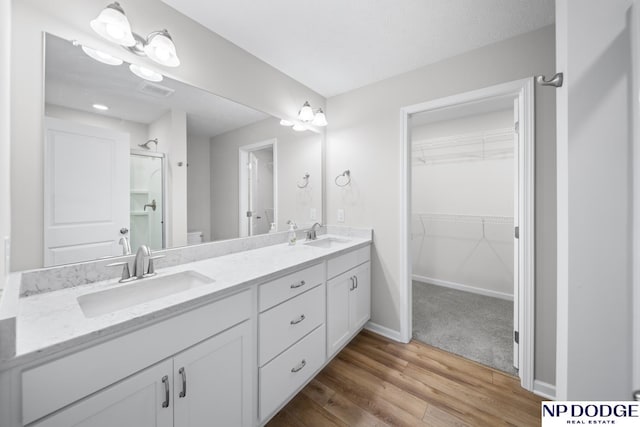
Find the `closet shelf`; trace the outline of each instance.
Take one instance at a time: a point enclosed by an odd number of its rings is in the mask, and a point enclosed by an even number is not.
[[[429,165],[445,163],[472,161],[478,161],[490,159],[513,158],[514,138],[514,128],[502,128],[489,131],[470,133],[430,139],[413,141],[412,146],[412,164],[417,165]]]

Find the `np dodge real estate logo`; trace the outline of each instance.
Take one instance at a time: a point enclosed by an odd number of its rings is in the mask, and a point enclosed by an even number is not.
[[[640,402],[614,401],[609,402],[599,401],[581,401],[579,402],[542,402],[542,427],[549,427],[573,425],[612,425],[621,427],[632,426],[640,426]]]

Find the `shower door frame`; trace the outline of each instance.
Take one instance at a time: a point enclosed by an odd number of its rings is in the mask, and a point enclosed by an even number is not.
[[[530,391],[534,390],[535,289],[535,198],[535,120],[534,81],[531,77],[404,107],[400,111],[400,132],[403,154],[401,159],[400,268],[400,341],[409,342],[412,337],[412,264],[410,245],[411,241],[411,183],[412,175],[410,118],[413,114],[434,111],[487,101],[498,98],[511,97],[518,100],[520,111],[518,158],[519,170],[518,197],[519,211],[515,222],[519,227],[518,252],[519,260],[518,267],[518,308],[519,356],[518,361],[521,386]]]
[[[158,158],[161,160],[162,164],[161,171],[162,169],[162,225],[161,229],[162,231],[162,249],[167,249],[168,221],[167,205],[168,207],[167,192],[168,184],[167,163],[166,154],[161,152],[155,152],[143,150],[131,149],[130,152],[130,156],[134,155]],[[132,248],[132,250],[136,250],[136,248]]]

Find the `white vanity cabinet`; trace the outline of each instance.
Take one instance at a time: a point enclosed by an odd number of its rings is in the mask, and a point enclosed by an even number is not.
[[[328,271],[335,276],[327,281],[327,355],[332,358],[365,324],[370,319],[371,301],[370,268],[370,247],[365,247],[328,261]]]
[[[23,423],[39,427],[96,426],[190,426],[209,425],[211,420],[218,420],[222,425],[253,426],[255,417],[252,374],[255,361],[255,340],[251,323],[253,308],[252,291],[245,291],[185,313],[24,371],[21,375],[22,381]]]

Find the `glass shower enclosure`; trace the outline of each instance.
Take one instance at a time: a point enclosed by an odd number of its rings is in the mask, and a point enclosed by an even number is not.
[[[155,251],[166,247],[165,228],[165,157],[163,153],[147,152],[132,150],[130,158],[130,237],[131,247],[134,252],[142,243]]]

